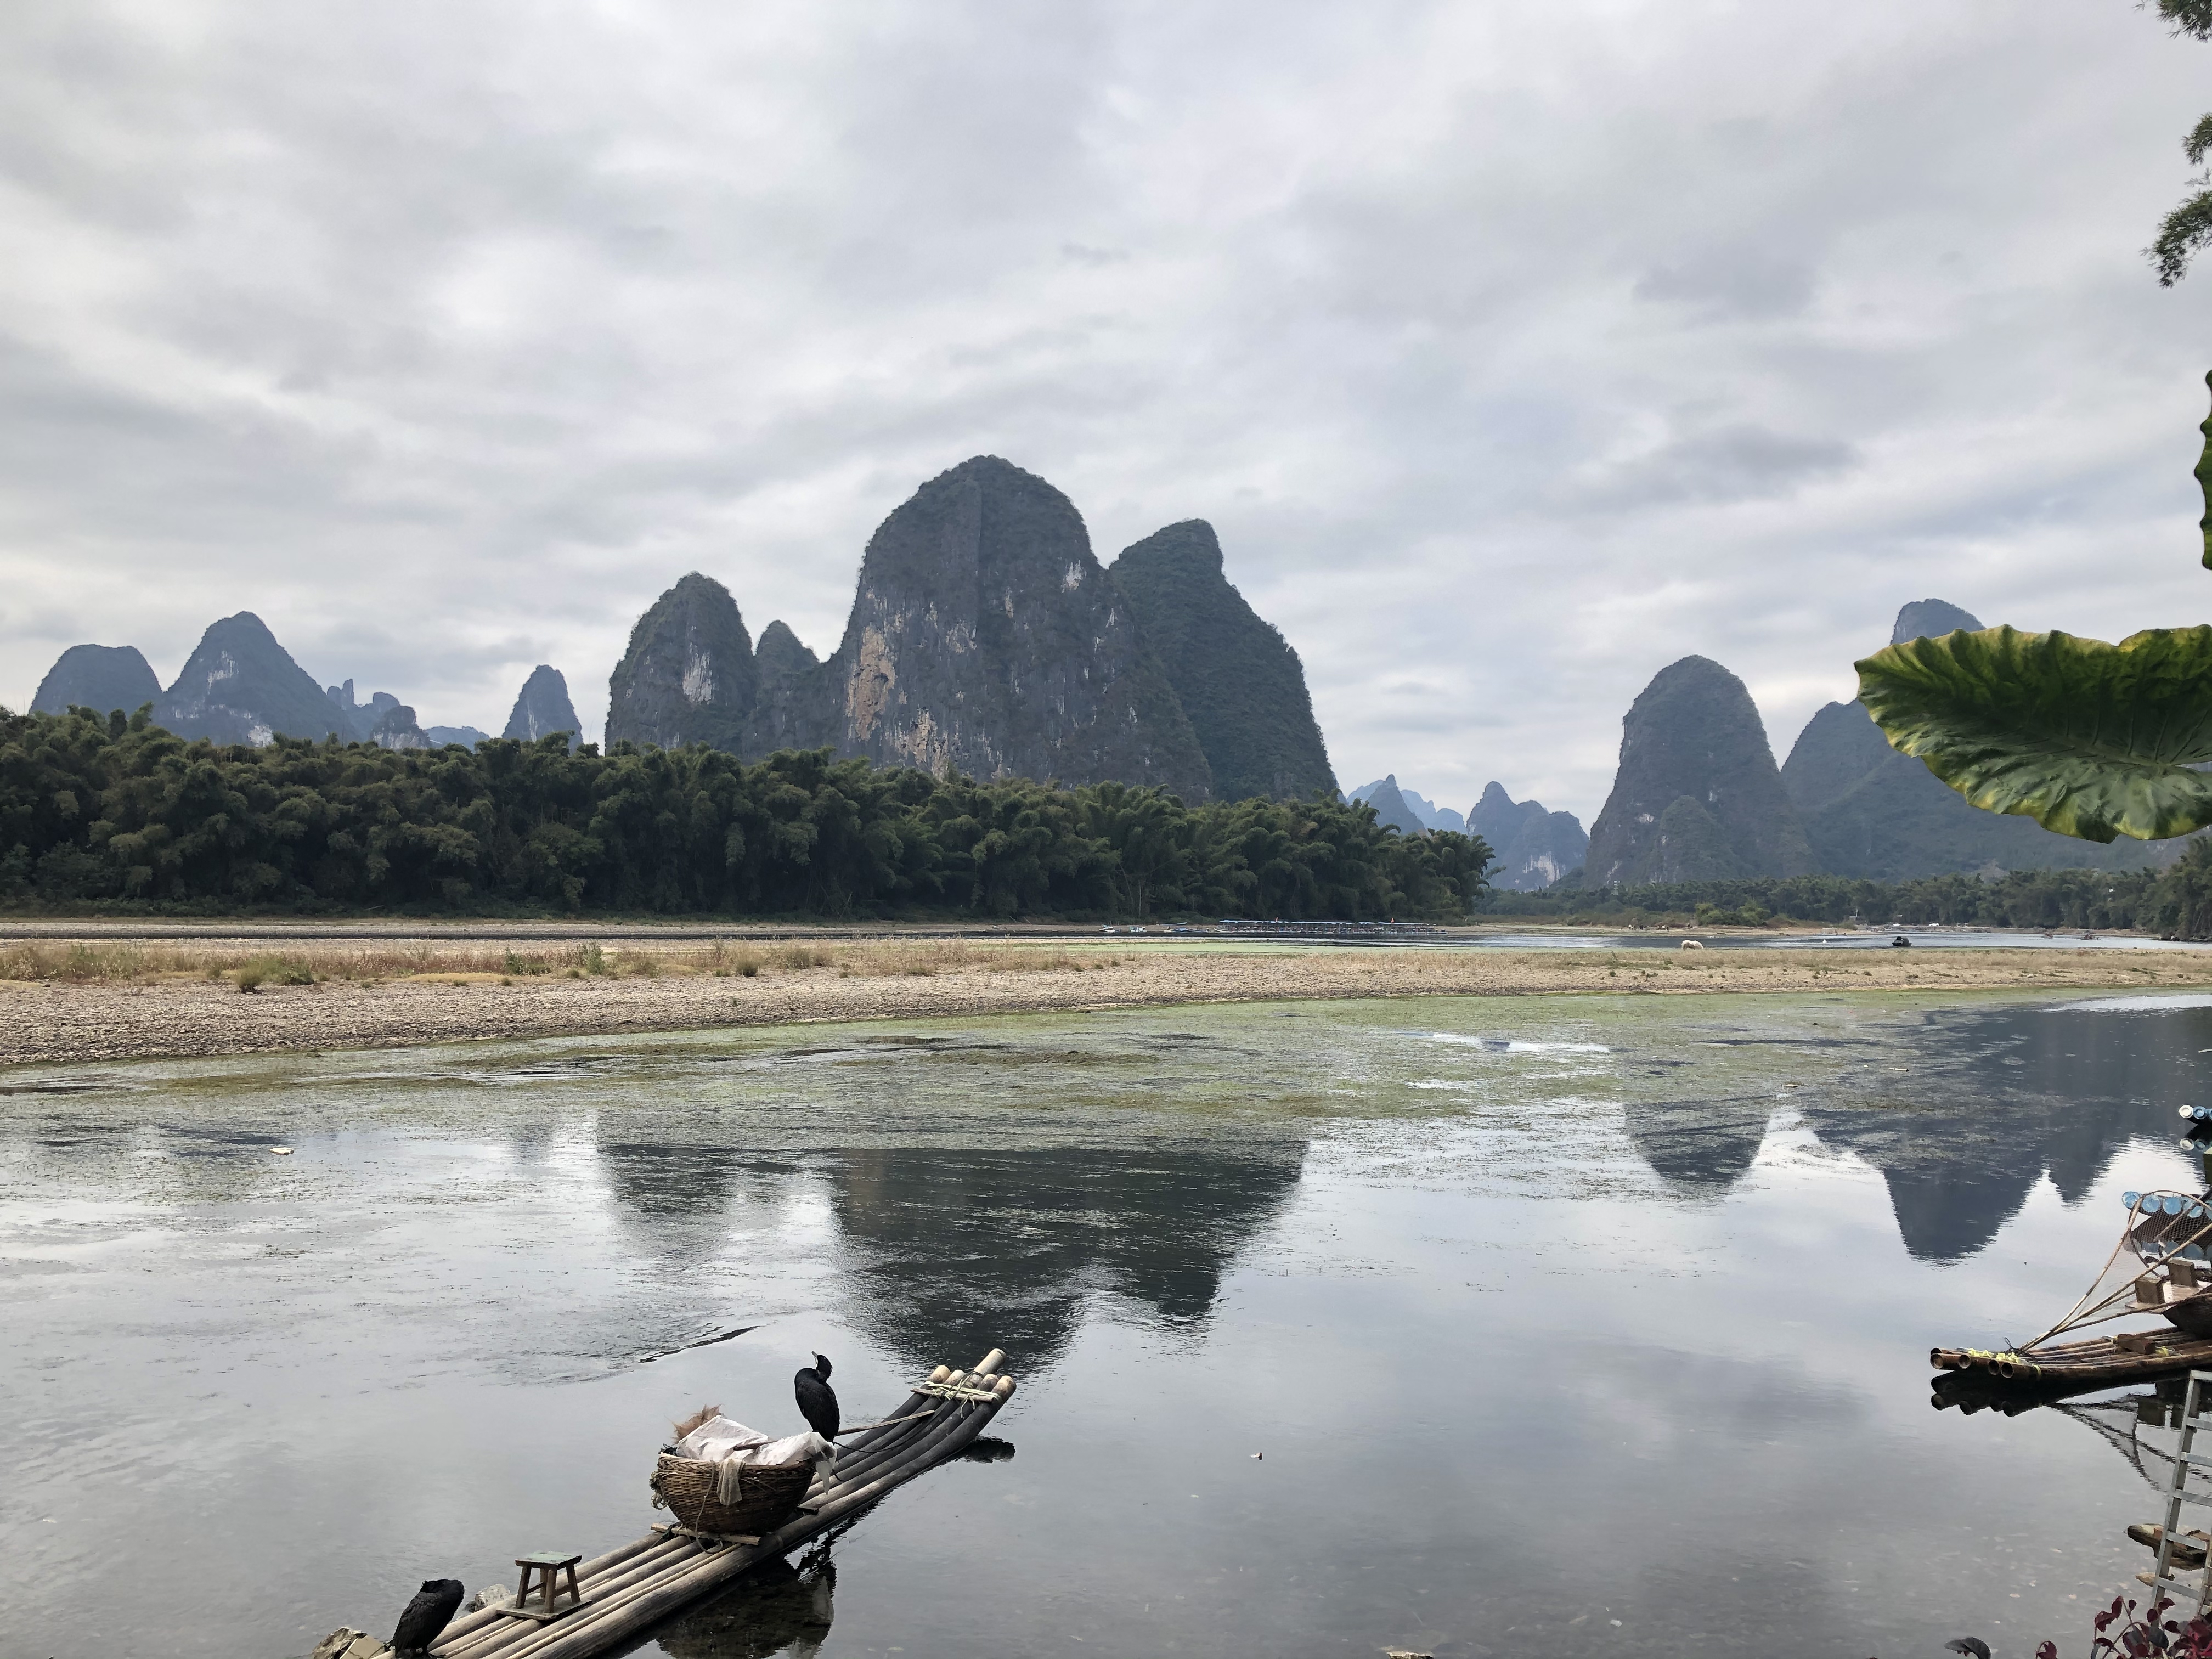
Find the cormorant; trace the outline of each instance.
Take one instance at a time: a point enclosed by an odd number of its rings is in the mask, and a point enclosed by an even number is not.
[[[1944,1644],[1947,1650],[1964,1656],[1970,1656],[1972,1659],[1990,1659],[1990,1650],[1984,1642],[1976,1637],[1967,1637],[1954,1639]]]
[[[827,1358],[817,1352],[813,1368],[799,1370],[794,1377],[794,1395],[799,1411],[815,1431],[828,1439],[835,1439],[840,1427],[840,1410],[837,1399],[828,1381],[832,1367]]]
[[[391,1641],[392,1647],[400,1655],[422,1654],[450,1621],[467,1593],[461,1580],[441,1579],[425,1581],[401,1615]]]

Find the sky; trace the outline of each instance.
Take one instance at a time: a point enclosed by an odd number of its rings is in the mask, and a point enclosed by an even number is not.
[[[136,644],[167,684],[211,620],[252,609],[317,680],[396,692],[428,723],[498,728],[533,664],[561,667],[592,736],[631,623],[688,569],[722,580],[755,634],[780,617],[821,655],[836,647],[867,536],[921,483],[974,453],[1004,455],[1073,499],[1102,560],[1170,521],[1212,520],[1236,585],[1300,652],[1340,784],[1385,774],[1462,811],[1488,781],[1590,819],[1609,788],[1626,707],[1668,662],[1704,653],[1746,680],[1779,757],[1911,599],[1941,596],[1994,623],[2104,637],[2208,619],[2196,524],[2211,270],[2162,291],[2141,252],[2189,179],[2179,138],[2212,103],[2212,53],[2131,4],[1674,0],[987,4],[402,0],[341,8],[195,0],[14,0],[0,23],[0,705],[21,708],[69,644]]]

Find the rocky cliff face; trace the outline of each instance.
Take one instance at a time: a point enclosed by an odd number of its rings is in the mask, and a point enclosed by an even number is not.
[[[533,742],[557,732],[568,733],[572,745],[580,740],[581,726],[572,703],[563,676],[549,665],[537,665],[521,688],[502,734],[506,738]]]
[[[1206,757],[1170,683],[1144,644],[1131,608],[1093,556],[1082,520],[1070,501],[1051,485],[998,458],[977,457],[930,481],[888,517],[869,543],[843,641],[816,682],[835,702],[810,711],[839,732],[838,748],[887,764],[995,778],[1019,775],[1079,785],[1109,780],[1161,786],[1194,802],[1206,798],[1212,784]]]
[[[748,722],[755,711],[758,689],[751,642],[737,606],[722,584],[696,572],[685,575],[647,610],[633,629],[627,652],[611,678],[607,742],[626,740],[671,748],[695,743],[743,754]]]
[[[161,690],[151,667],[137,647],[83,644],[65,650],[42,680],[31,702],[32,712],[60,714],[72,706],[87,707],[106,714],[118,708],[128,714],[161,697]]]
[[[1936,778],[1923,763],[1893,749],[1862,706],[1856,702],[1826,704],[1808,721],[1782,769],[1783,781],[1802,819],[1820,866],[1832,873],[1892,881],[1952,872],[2064,867],[2122,869],[2154,867],[2177,855],[2181,842],[2143,843],[2125,837],[2106,847],[2048,832],[2029,818],[1979,811]],[[1923,599],[1903,606],[1893,628],[1892,643],[1982,626],[1972,615],[1941,599]]]
[[[431,738],[421,727],[413,708],[399,703],[394,699],[391,707],[384,710],[370,731],[368,740],[380,748],[397,750],[427,750],[434,746]]]
[[[1808,873],[1815,867],[1812,849],[1776,768],[1757,709],[1740,680],[1719,664],[1692,655],[1660,672],[1625,716],[1620,762],[1613,791],[1591,831],[1586,868],[1592,884]]]
[[[1352,797],[1375,808],[1378,823],[1409,836],[1425,833],[1427,825],[1402,795],[1393,774],[1381,781],[1365,787]]]
[[[296,665],[257,616],[243,611],[212,624],[154,712],[155,722],[178,735],[227,743],[267,744],[276,734],[319,739],[332,732],[349,740],[354,734],[323,690]]]
[[[1257,615],[1225,576],[1223,555],[1214,529],[1202,519],[1170,526],[1123,550],[1109,573],[1133,610],[1141,633],[1181,703],[1208,763],[1217,796],[1231,799],[1256,797],[1304,799],[1317,789],[1334,794],[1337,786],[1312,709],[1300,659],[1279,632]]]
[[[1590,839],[1573,813],[1547,811],[1535,799],[1515,803],[1501,784],[1491,781],[1467,818],[1468,832],[1481,837],[1492,848],[1495,861],[1491,878],[1493,886],[1504,890],[1540,890],[1584,865]]]

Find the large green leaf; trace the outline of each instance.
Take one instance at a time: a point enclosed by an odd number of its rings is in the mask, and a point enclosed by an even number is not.
[[[2120,833],[2143,840],[2178,836],[2212,823],[2212,775],[2188,769],[2212,758],[2212,627],[2141,631],[2116,646],[2057,632],[2031,635],[2004,627],[1895,644],[1858,663],[1862,701],[1896,749],[1923,760],[1935,775],[1979,808],[2033,817],[2048,830],[2106,843]]]

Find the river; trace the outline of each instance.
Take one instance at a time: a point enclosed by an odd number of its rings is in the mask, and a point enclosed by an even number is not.
[[[2212,998],[1811,996],[1448,999],[1062,1014],[0,1072],[0,1395],[11,1408],[0,1502],[0,1650],[12,1656],[299,1656],[341,1622],[382,1634],[422,1578],[513,1583],[516,1554],[551,1547],[596,1554],[655,1520],[643,1482],[670,1421],[711,1401],[766,1430],[796,1431],[789,1376],[817,1349],[831,1356],[848,1421],[876,1415],[931,1366],[1003,1347],[1023,1388],[981,1455],[904,1487],[831,1546],[677,1620],[641,1649],[681,1656],[1021,1654],[1920,1654],[1966,1633],[2019,1655],[2046,1634],[2082,1650],[2090,1615],[2148,1559],[2120,1534],[2154,1505],[2111,1431],[2132,1413],[1932,1411],[1926,1350],[2028,1336],[2075,1297],[2118,1237],[2121,1190],[2191,1180],[2174,1119],[2212,1048]]]

